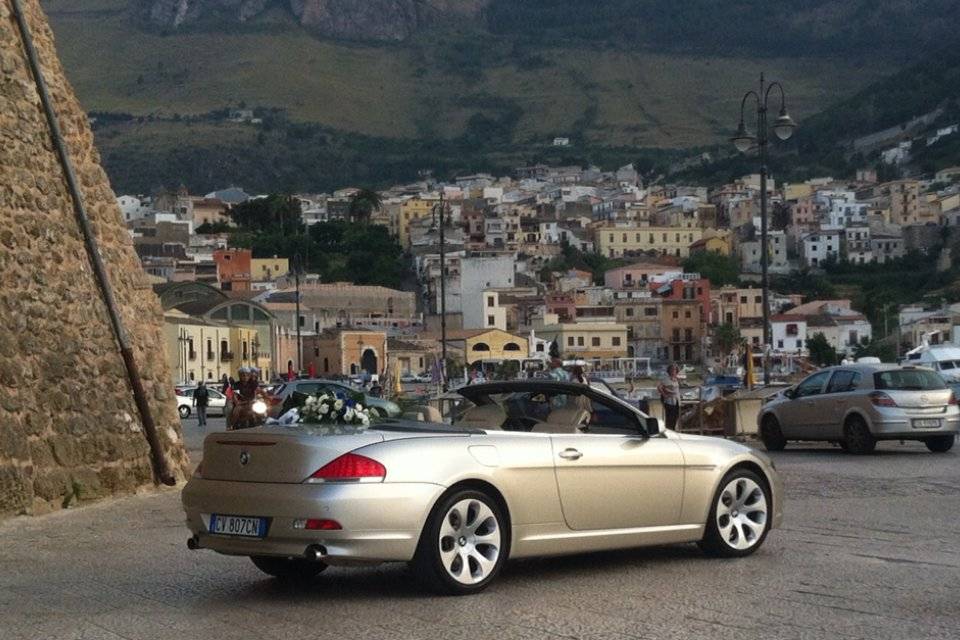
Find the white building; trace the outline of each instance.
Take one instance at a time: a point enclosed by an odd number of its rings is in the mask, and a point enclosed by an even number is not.
[[[150,206],[139,198],[134,196],[126,195],[117,196],[117,202],[123,216],[124,222],[129,222],[141,219],[147,216],[152,210]]]
[[[511,253],[489,253],[472,255],[462,258],[460,268],[460,284],[459,291],[451,291],[454,287],[447,286],[447,309],[451,308],[451,294],[456,297],[454,306],[462,309],[463,329],[478,329],[487,327],[485,311],[487,307],[484,292],[490,289],[507,288],[513,287],[515,282],[515,256]]]
[[[866,225],[854,226],[847,227],[844,231],[844,239],[846,258],[849,262],[856,264],[864,264],[873,262],[873,258],[870,227]]]
[[[775,273],[788,273],[790,269],[787,257],[787,244],[785,231],[780,230],[768,230],[768,271]],[[738,249],[742,270],[746,272],[759,273],[761,269],[761,244],[758,233],[758,240],[740,242]]]
[[[831,257],[839,258],[841,238],[841,234],[839,230],[830,230],[811,233],[803,237],[802,244],[802,257],[805,263],[810,266],[819,266]]]
[[[788,314],[775,315],[771,317],[771,327],[772,345],[775,352],[802,355],[806,354],[807,324],[806,316]]]

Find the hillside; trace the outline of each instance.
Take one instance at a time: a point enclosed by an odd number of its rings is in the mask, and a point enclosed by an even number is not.
[[[954,45],[928,51],[921,59],[889,76],[871,84],[803,121],[790,143],[775,143],[771,159],[771,171],[781,179],[804,178],[814,174],[852,177],[858,168],[879,167],[881,177],[892,178],[904,173],[931,173],[943,168],[960,164],[960,135],[946,137],[930,146],[925,142],[938,128],[960,123],[960,51]],[[710,149],[717,161],[680,172],[677,177],[720,183],[755,167],[755,158],[734,153],[727,143]],[[915,139],[911,163],[901,168],[880,165],[879,154],[882,149],[893,147],[900,139]],[[913,128],[905,127],[913,121]]]
[[[717,41],[692,39],[661,48],[655,40],[624,44],[626,30],[603,22],[612,15],[598,10],[599,21],[576,21],[583,29],[566,37],[546,37],[555,26],[506,28],[505,3],[493,0],[472,28],[461,21],[432,23],[412,31],[403,42],[363,42],[321,38],[282,2],[262,2],[263,8],[242,21],[200,22],[164,32],[139,28],[127,0],[92,0],[81,5],[65,0],[45,1],[65,66],[87,110],[134,116],[132,123],[102,122],[96,135],[118,189],[147,191],[171,179],[199,190],[221,185],[220,180],[255,185],[266,175],[280,176],[297,189],[323,189],[360,179],[380,181],[395,173],[412,178],[417,169],[486,168],[554,157],[558,161],[619,161],[644,148],[681,149],[722,140],[734,123],[740,95],[762,71],[788,82],[792,112],[802,119],[870,84],[910,57],[894,48],[882,60],[855,48],[841,56],[826,45],[800,56],[767,48],[765,58],[751,57],[760,45],[748,43],[719,52]],[[238,105],[283,111],[284,122],[311,127],[337,148],[335,172],[324,170],[319,148],[290,149],[286,133],[225,124],[204,115]],[[514,3],[517,20],[534,20],[545,2]],[[716,3],[694,1],[680,13],[716,18]],[[548,148],[554,136],[571,137],[573,146],[559,150]],[[150,176],[115,167],[175,163],[151,167]],[[361,148],[382,149],[390,158],[360,157]],[[565,0],[556,3],[571,11],[585,2]],[[254,152],[263,167],[240,157]],[[650,11],[664,2],[636,2]],[[800,6],[832,3],[788,0]],[[617,7],[621,0],[605,0],[601,5]],[[225,6],[252,4],[222,0]]]

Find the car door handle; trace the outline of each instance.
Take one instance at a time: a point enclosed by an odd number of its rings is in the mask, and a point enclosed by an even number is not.
[[[559,453],[560,457],[567,460],[576,460],[582,457],[583,454],[579,451],[572,448],[568,448]]]

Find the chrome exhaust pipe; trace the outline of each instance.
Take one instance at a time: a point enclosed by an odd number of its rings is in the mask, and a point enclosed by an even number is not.
[[[199,538],[197,535],[195,535],[187,539],[187,546],[189,550],[195,550],[200,549]]]
[[[325,547],[321,545],[310,545],[305,550],[304,555],[308,560],[315,561],[322,561],[327,554],[327,551]]]

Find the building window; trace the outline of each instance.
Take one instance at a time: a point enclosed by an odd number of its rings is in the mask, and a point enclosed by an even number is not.
[[[798,335],[798,324],[786,324],[786,335],[790,336],[794,336]]]
[[[242,341],[242,359],[247,361],[248,357],[248,346],[246,340]]]
[[[679,312],[675,310],[674,310],[672,314],[672,316],[674,319],[678,319],[679,317]]]
[[[628,306],[625,310],[625,316],[630,317],[634,315],[633,311],[634,312],[633,308],[629,307]]]
[[[657,314],[657,308],[655,307],[645,307],[644,310],[644,315],[649,317],[652,316],[656,316]]]
[[[680,341],[680,332],[679,328],[674,328],[672,331],[672,339],[675,343]]]
[[[611,342],[612,346],[620,346],[621,344],[621,339],[619,336],[616,336],[612,337]]]
[[[487,322],[488,326],[494,326],[495,322],[495,317],[492,315],[488,315],[487,318]]]
[[[684,330],[684,339],[687,343],[688,342],[692,341],[692,330],[688,328]]]
[[[591,346],[595,347],[599,347],[601,343],[600,337],[592,337],[591,340]]]
[[[495,306],[494,297],[492,296],[488,296],[487,299],[487,307],[491,307]]]
[[[567,345],[570,346],[574,346],[574,337],[572,336],[568,336],[567,341]]]
[[[325,357],[323,360],[323,368],[324,372],[329,372],[329,362],[328,358]]]
[[[778,340],[777,343],[777,347],[782,349],[784,345],[784,341],[782,340]]]
[[[686,310],[685,313],[685,318],[689,319],[690,317],[691,319],[691,312],[690,310]]]
[[[538,343],[535,350],[538,352],[544,352],[544,344],[542,343]]]
[[[584,346],[585,342],[585,338],[582,336],[577,336],[577,346]]]

